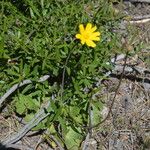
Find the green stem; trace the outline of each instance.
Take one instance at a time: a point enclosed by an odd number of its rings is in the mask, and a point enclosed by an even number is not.
[[[66,68],[70,57],[76,45],[75,44],[69,53],[66,59],[63,69],[62,77],[61,88],[61,92],[60,97],[61,95],[61,101],[63,99],[64,87],[65,78]]]

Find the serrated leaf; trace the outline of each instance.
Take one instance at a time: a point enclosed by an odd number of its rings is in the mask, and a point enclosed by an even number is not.
[[[32,97],[28,96],[29,97],[25,97],[27,98],[25,102],[26,107],[30,110],[35,110],[36,112],[37,108],[38,110],[39,104],[36,100],[37,99],[32,99]]]
[[[73,117],[77,116],[78,114],[79,116],[80,108],[76,106],[72,107],[70,105],[70,110],[69,114]]]
[[[12,76],[20,77],[20,74],[12,70],[6,70],[7,73]]]
[[[15,98],[16,104],[16,112],[21,115],[25,113],[26,109],[26,105],[25,107],[23,99],[17,98]]]

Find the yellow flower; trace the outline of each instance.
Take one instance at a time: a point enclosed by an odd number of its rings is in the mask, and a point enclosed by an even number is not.
[[[86,44],[90,47],[94,47],[97,45],[92,41],[100,41],[100,32],[95,32],[97,28],[95,25],[93,28],[91,23],[88,23],[85,28],[84,28],[83,24],[80,24],[79,26],[79,30],[80,34],[76,34],[76,38],[81,40],[81,44]]]

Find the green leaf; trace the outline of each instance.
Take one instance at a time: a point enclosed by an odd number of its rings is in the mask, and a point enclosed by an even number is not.
[[[65,138],[65,143],[68,149],[71,150],[78,150],[82,139],[83,138],[82,135],[74,131],[71,127],[67,127],[68,131],[68,132],[64,138]],[[78,130],[80,131],[79,128]]]
[[[34,4],[36,4],[31,1],[27,0],[30,6],[30,10],[31,16],[33,19],[35,17],[34,13],[38,16],[40,16],[39,12],[38,11],[38,10]]]
[[[20,77],[20,74],[17,72],[13,70],[6,70],[7,73],[12,76]]]
[[[33,131],[37,131],[42,129],[46,129],[45,123],[47,119],[44,119],[44,120],[37,125],[37,126],[32,129]]]
[[[27,123],[28,122],[30,121],[34,118],[34,114],[32,113],[28,114],[27,114],[24,119]]]
[[[71,72],[71,69],[68,67],[67,68],[67,72],[69,76]]]
[[[83,124],[83,119],[81,115],[76,116],[78,117],[74,117],[74,120],[77,122],[75,123],[82,124]],[[84,119],[84,121],[85,121],[85,120]]]
[[[16,106],[15,104],[16,108],[16,112],[21,115],[23,115],[26,111],[26,107],[24,103],[24,99],[19,97],[20,98],[16,97],[15,100],[16,102]]]
[[[59,115],[58,120],[60,123],[62,130],[62,134],[65,138],[66,136],[66,135],[68,131],[68,130],[65,118],[60,116]]]
[[[23,115],[25,112],[26,108],[24,104],[19,102],[17,102],[16,105],[16,112],[21,115]]]
[[[101,119],[100,111],[99,108],[98,108],[93,105],[92,108],[93,108],[92,112],[93,114],[92,121],[93,126],[94,125],[99,123]]]
[[[92,105],[98,109],[100,112],[103,107],[103,103],[100,101],[94,100],[96,101],[92,101]]]
[[[28,85],[23,89],[22,94],[26,94],[25,93],[30,91],[32,89],[33,85],[31,84]]]
[[[57,131],[56,132],[55,128],[53,124],[51,126],[50,124],[49,130],[51,134],[55,134]]]
[[[70,108],[69,114],[73,117],[76,117],[78,114],[79,116],[80,108],[76,106],[71,107],[73,106],[68,107]]]
[[[39,108],[39,104],[36,100],[36,99],[31,98],[33,97],[27,96],[26,97],[25,104],[27,108],[27,109],[32,110],[38,111],[36,110]]]
[[[30,75],[30,66],[26,64],[25,63],[23,70],[24,73],[26,77],[29,75]]]

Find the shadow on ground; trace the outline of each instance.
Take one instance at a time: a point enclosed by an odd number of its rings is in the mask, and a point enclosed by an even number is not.
[[[0,150],[18,150],[20,149],[15,149],[10,147],[8,148],[0,143]]]

